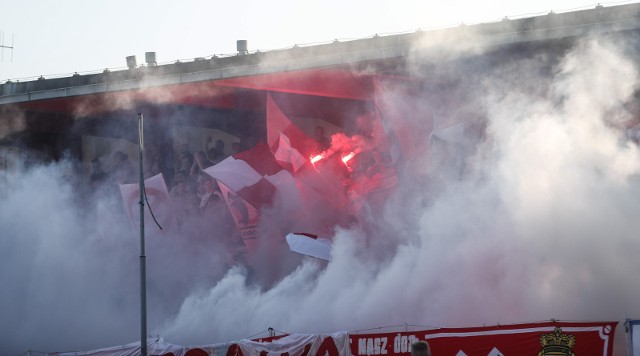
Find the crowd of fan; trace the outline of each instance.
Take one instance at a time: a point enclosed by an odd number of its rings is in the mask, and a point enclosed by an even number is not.
[[[215,180],[204,172],[205,169],[218,163],[228,157],[225,153],[224,141],[218,139],[214,144],[212,139],[208,138],[203,149],[192,153],[188,144],[183,144],[174,152],[167,153],[155,147],[146,148],[144,155],[144,173],[145,179],[162,172],[167,186],[173,207],[173,212],[180,228],[192,222],[194,216],[211,216],[215,214],[219,215],[225,208],[219,186]],[[111,154],[111,163],[109,169],[104,169],[100,159],[92,159],[92,170],[89,180],[91,187],[96,191],[104,188],[116,194],[118,184],[139,183],[139,172],[127,154],[121,151],[116,151]],[[239,144],[233,144],[234,153],[239,150]],[[167,157],[174,162],[168,162]]]

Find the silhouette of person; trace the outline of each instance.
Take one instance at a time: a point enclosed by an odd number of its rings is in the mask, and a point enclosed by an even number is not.
[[[429,345],[426,341],[416,341],[418,342],[414,342],[411,346],[411,356],[432,356],[431,351]]]
[[[331,146],[331,141],[325,136],[325,132],[324,127],[320,126],[316,126],[315,129],[315,139],[318,143],[318,150],[320,153],[330,148]]]

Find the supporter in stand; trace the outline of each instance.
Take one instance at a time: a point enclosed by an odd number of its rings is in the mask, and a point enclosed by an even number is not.
[[[205,142],[203,150],[204,150],[207,155],[215,149],[215,143],[213,140],[212,136],[208,136]],[[209,160],[213,160],[213,155],[209,156],[208,155]]]
[[[103,183],[106,180],[107,176],[106,172],[103,171],[102,166],[100,160],[97,158],[91,161],[92,168],[92,172],[90,176],[90,183],[94,188],[99,185]]]
[[[121,151],[117,151],[113,153],[113,165],[110,172],[111,178],[115,183],[119,184],[130,183],[135,180],[135,174],[134,170],[133,165],[129,159],[128,155]]]
[[[215,157],[217,156],[215,148],[211,148],[206,152],[208,160],[213,163],[218,163],[214,161]]]
[[[177,160],[176,171],[181,171],[187,175],[189,175],[190,170],[194,160],[194,156],[189,150],[188,144],[183,144],[179,146],[177,154]]]
[[[172,145],[166,142],[159,142],[157,143],[149,143],[145,149],[145,157],[144,161],[145,165],[145,177],[149,177],[154,176],[160,173],[162,174],[164,179],[167,183],[167,187],[170,189],[173,181],[176,169],[175,160],[178,157],[176,152],[172,147]]]
[[[178,155],[186,155],[190,156],[190,159],[193,159],[193,155],[190,151],[189,149],[189,145],[186,143],[184,143],[180,145],[178,149]]]
[[[429,345],[426,341],[416,341],[418,342],[414,342],[411,346],[411,356],[432,356],[431,351]]]
[[[175,215],[179,226],[182,226],[191,215],[196,212],[199,204],[197,195],[195,193],[188,182],[188,177],[181,171],[176,173],[174,180],[174,186],[171,190],[170,194],[174,208]]]
[[[202,172],[206,169],[214,164],[208,159],[203,151],[198,151],[195,156],[195,158],[189,173],[190,177],[198,182],[201,182],[206,173]]]
[[[323,152],[331,147],[331,142],[325,135],[325,131],[323,126],[316,126],[315,129],[315,139],[318,143],[318,153],[322,153]]]
[[[162,164],[161,160],[160,151],[156,145],[149,145],[145,148],[144,155],[144,172],[145,178],[151,177],[156,175],[162,172]]]
[[[187,175],[189,175],[192,166],[194,161],[192,155],[187,155],[189,154],[182,153],[179,157],[179,165],[177,170]]]
[[[215,179],[209,177],[202,180],[202,189],[203,193],[200,198],[199,210],[201,219],[199,225],[205,232],[218,241],[224,244],[226,252],[225,263],[229,268],[240,263],[246,265],[244,258],[245,249],[244,244],[239,234],[230,211],[229,210]]]
[[[222,202],[222,196],[216,184],[212,178],[207,178],[202,181],[202,187],[203,193],[201,196],[199,208],[200,212],[212,211],[217,205],[217,204]]]
[[[234,154],[238,153],[242,151],[242,147],[240,142],[233,142],[232,147],[232,154]]]
[[[215,143],[215,150],[213,154],[213,157],[210,157],[213,164],[216,164],[228,157],[224,152],[225,145],[223,140],[218,139]]]

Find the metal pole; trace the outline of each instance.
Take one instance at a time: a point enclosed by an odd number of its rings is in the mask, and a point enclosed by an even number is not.
[[[138,116],[139,142],[139,190],[140,222],[140,289],[141,333],[141,356],[147,356],[147,343],[146,292],[146,264],[145,245],[144,222],[144,185],[143,162],[143,116],[140,112]]]
[[[629,356],[633,356],[633,351],[632,346],[633,348],[633,342],[632,327],[633,327],[630,322],[630,320],[625,314],[625,320],[624,325],[626,334],[627,348],[627,355]]]

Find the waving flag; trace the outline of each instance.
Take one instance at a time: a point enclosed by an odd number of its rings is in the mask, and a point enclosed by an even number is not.
[[[318,172],[312,169],[301,169],[295,177],[278,163],[267,145],[260,144],[251,149],[231,156],[219,163],[204,170],[209,175],[217,180],[223,196],[241,234],[247,245],[253,246],[257,237],[256,229],[260,219],[260,209],[267,207],[277,207],[280,216],[287,217],[289,228],[316,233],[326,233],[327,226],[334,226],[337,219],[341,218],[341,210],[347,205],[346,196],[338,190],[339,184],[330,182]]]
[[[276,163],[266,144],[259,144],[249,150],[239,153],[229,157],[219,163],[204,170],[208,175],[216,179],[223,197],[246,246],[252,249],[255,245],[257,236],[256,230],[260,217],[260,209],[273,204],[277,188],[269,181],[268,177],[282,171],[282,167]]]
[[[145,180],[144,183],[148,204],[145,201],[145,221],[152,221],[152,217],[149,209],[151,209],[158,223],[163,229],[172,227],[174,221],[173,206],[162,174],[159,174]],[[139,215],[139,184],[119,184],[120,190],[123,200],[124,207],[131,224],[136,229],[138,229]]]
[[[259,221],[260,215],[259,211],[256,207],[249,203],[238,194],[232,190],[220,181],[217,181],[223,197],[232,216],[245,246],[251,249],[254,248],[257,241],[257,233],[256,229]]]
[[[270,94],[267,95],[267,136],[270,149],[278,163],[283,167],[294,173],[298,171],[308,162],[310,157],[318,148],[318,143],[293,124],[276,103]]]
[[[327,261],[331,261],[331,251],[332,245],[331,241],[327,239],[319,238],[316,235],[303,233],[291,233],[286,236],[286,240],[291,250],[300,254],[313,257]]]
[[[236,193],[251,205],[258,209],[272,204],[276,191],[276,187],[266,178],[283,170],[282,167],[276,163],[266,144],[259,144],[249,150],[239,153],[229,157],[219,163],[204,170],[208,175],[223,183],[227,188]]]

